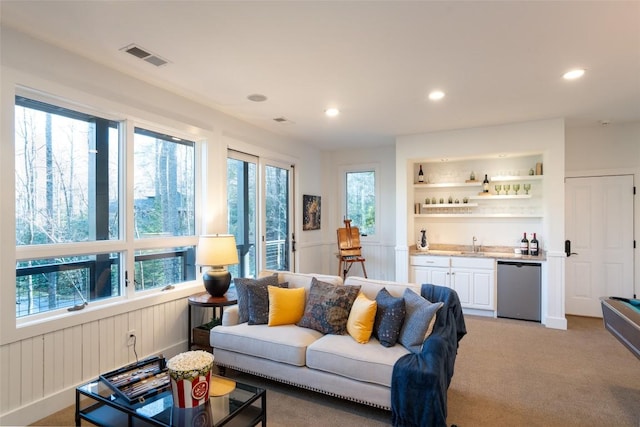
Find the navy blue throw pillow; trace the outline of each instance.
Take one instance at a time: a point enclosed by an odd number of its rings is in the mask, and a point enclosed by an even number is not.
[[[395,345],[398,339],[406,313],[404,299],[401,297],[394,297],[384,288],[376,295],[377,309],[373,331],[373,335],[379,340],[380,344],[386,347],[391,347]]]

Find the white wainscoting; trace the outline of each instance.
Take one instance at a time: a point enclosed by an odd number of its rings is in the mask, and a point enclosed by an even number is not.
[[[98,377],[100,373],[106,372],[136,361],[133,347],[126,346],[126,333],[135,328],[137,340],[136,348],[139,359],[161,353],[169,357],[186,350],[188,311],[187,299],[183,297],[156,305],[17,341],[0,347],[0,425],[27,425],[74,403],[74,391],[76,386]]]
[[[395,280],[395,260],[394,249],[392,245],[388,245],[372,243],[362,243],[362,255],[365,259],[365,266],[368,278],[380,280],[387,280],[391,281]],[[329,253],[330,267],[330,274],[337,275],[342,275],[339,272],[339,259],[337,256],[337,249],[334,242],[326,248]],[[354,263],[348,275],[364,277],[360,263]]]
[[[298,265],[297,272],[306,273],[313,273],[334,275],[338,275],[339,261],[337,255],[337,247],[336,242],[320,242],[315,244],[308,244],[302,245],[298,248],[299,252]],[[395,250],[393,245],[388,245],[373,243],[363,243],[362,249],[362,253],[366,260],[365,267],[369,278],[380,280],[395,280]],[[363,276],[360,264],[355,264],[348,275]]]

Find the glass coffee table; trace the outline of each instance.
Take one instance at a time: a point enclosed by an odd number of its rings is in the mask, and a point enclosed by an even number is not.
[[[80,426],[83,420],[99,426],[191,426],[206,427],[229,426],[254,426],[260,423],[264,427],[266,426],[266,390],[220,377],[212,375],[211,388],[215,391],[216,380],[222,388],[221,395],[211,396],[208,403],[199,407],[186,409],[174,408],[171,389],[167,389],[156,395],[132,403],[115,392],[101,379],[97,379],[76,388],[76,407],[75,418],[76,426]]]

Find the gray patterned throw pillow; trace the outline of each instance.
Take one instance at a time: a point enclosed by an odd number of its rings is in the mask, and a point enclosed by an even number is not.
[[[234,278],[234,284],[235,284],[238,302],[238,322],[243,323],[249,321],[249,303],[248,288],[254,286],[260,286],[267,290],[267,286],[278,286],[278,278],[277,273],[273,275],[264,277],[259,279],[241,278]]]
[[[269,297],[268,286],[257,285],[257,286],[248,286],[248,325],[255,325],[268,324],[269,314]],[[288,288],[288,282],[277,285],[281,288]]]
[[[355,286],[335,285],[319,281],[314,277],[311,283],[309,294],[303,317],[297,324],[298,326],[313,329],[326,334],[342,335],[346,333],[346,326],[351,308],[360,290],[360,286]]]

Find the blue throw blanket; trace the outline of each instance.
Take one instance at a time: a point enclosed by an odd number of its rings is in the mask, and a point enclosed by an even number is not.
[[[437,314],[432,334],[425,341],[420,354],[411,353],[400,358],[394,366],[392,377],[391,393],[392,421],[394,426],[411,427],[446,426],[447,408],[447,391],[453,375],[459,340],[467,333],[461,306],[456,291],[446,287],[424,284],[421,289],[421,295],[432,302],[443,302],[444,304]]]

